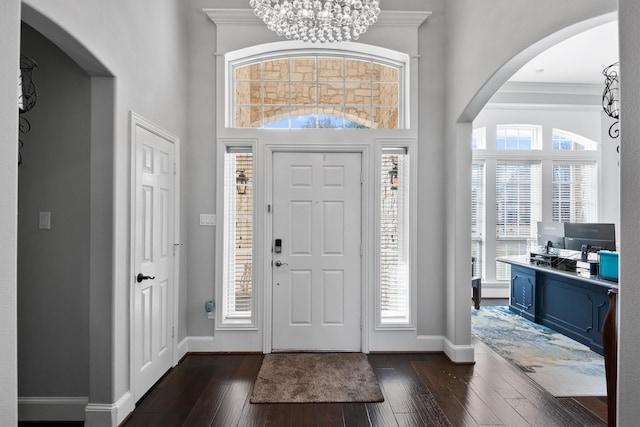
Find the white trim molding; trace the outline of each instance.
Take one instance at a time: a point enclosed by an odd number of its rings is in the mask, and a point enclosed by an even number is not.
[[[117,427],[135,408],[135,402],[133,402],[132,395],[127,391],[118,401],[112,404],[96,403],[90,403],[86,405],[84,417],[85,425],[90,426],[106,426]]]
[[[215,25],[259,25],[264,26],[263,21],[255,15],[252,9],[230,9],[204,8],[203,10]],[[432,13],[429,11],[393,11],[383,10],[380,14],[376,26],[397,27],[412,27],[417,28],[425,22]]]
[[[475,363],[474,348],[472,345],[456,345],[454,344],[446,338],[444,338],[444,352],[453,363],[466,364],[470,364]]]
[[[18,397],[18,419],[21,421],[83,421],[86,407],[89,401],[88,397]]]

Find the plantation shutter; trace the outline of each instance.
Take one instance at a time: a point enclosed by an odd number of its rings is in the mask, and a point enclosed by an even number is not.
[[[541,216],[541,198],[540,194],[541,180],[541,164],[534,162],[499,162],[496,166],[496,257],[528,254],[529,242],[535,239],[537,224]],[[510,270],[506,263],[496,262],[496,279],[501,280],[508,280],[510,276]]]
[[[225,157],[224,197],[225,201],[225,233],[223,307],[223,320],[246,318],[250,318],[252,313],[252,305],[253,271],[252,267],[253,251],[253,194],[252,153],[248,150],[240,147],[229,149]],[[245,194],[239,194],[236,179],[241,170],[247,178]]]
[[[408,157],[405,149],[384,149],[381,159],[381,173],[380,177],[381,189],[380,242],[380,310],[381,324],[405,324],[410,322],[409,244],[409,168]],[[393,170],[397,175],[397,179],[393,180]]]
[[[472,249],[471,254],[475,259],[474,270],[471,275],[480,275],[483,270],[482,266],[483,260],[483,241],[484,219],[485,200],[484,163],[473,163],[472,168],[472,187],[471,210]]]
[[[553,193],[552,218],[554,222],[574,222],[581,223],[597,221],[597,184],[596,167],[595,163],[554,163],[553,168]]]

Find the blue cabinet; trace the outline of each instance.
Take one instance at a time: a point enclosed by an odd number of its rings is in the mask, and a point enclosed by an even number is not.
[[[510,310],[532,321],[536,321],[536,274],[533,270],[513,265],[511,266],[511,283]]]

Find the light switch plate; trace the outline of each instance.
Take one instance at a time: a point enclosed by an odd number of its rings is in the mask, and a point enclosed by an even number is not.
[[[51,227],[51,212],[39,212],[39,229],[44,230],[49,230]]]
[[[215,226],[216,224],[216,215],[214,214],[200,214],[200,226]]]

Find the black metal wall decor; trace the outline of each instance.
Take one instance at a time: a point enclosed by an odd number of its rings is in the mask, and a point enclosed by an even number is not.
[[[615,138],[619,137],[619,114],[620,102],[619,69],[619,63],[617,62],[603,69],[603,74],[605,77],[605,88],[602,97],[602,105],[604,110],[607,115],[616,121],[609,127],[609,134],[611,138]]]
[[[31,125],[29,121],[23,114],[29,111],[35,106],[37,99],[37,93],[32,78],[32,72],[37,65],[35,61],[26,56],[21,55],[20,60],[20,74],[18,83],[19,89],[18,101],[19,115],[19,130],[21,134],[25,134],[29,132],[31,128]],[[23,142],[21,138],[19,138],[19,142],[18,165],[22,164],[22,157],[21,150],[23,146]]]

